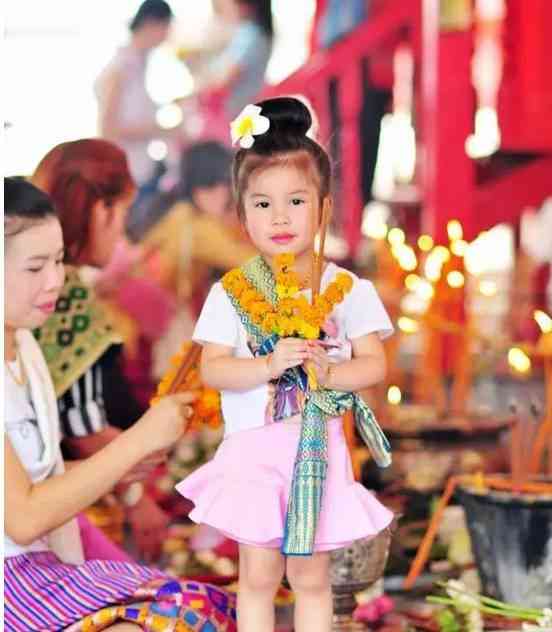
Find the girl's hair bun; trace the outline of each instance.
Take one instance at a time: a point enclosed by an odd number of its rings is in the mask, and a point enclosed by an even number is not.
[[[290,97],[280,97],[262,101],[256,104],[256,105],[262,108],[261,115],[270,119],[270,127],[267,134],[271,136],[275,134],[290,136],[302,136],[306,135],[312,124],[312,118],[308,109],[304,103],[298,99]]]

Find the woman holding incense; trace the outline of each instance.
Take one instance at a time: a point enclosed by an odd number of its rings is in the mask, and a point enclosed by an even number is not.
[[[44,630],[133,632],[158,630],[161,623],[168,629],[184,632],[198,630],[208,622],[218,632],[235,630],[231,598],[214,587],[177,581],[154,569],[128,563],[84,559],[79,532],[74,519],[78,513],[109,491],[120,479],[137,471],[141,463],[156,452],[170,448],[184,432],[194,396],[190,393],[167,396],[133,426],[91,457],[66,468],[60,452],[59,420],[54,389],[45,360],[30,330],[42,325],[54,309],[64,282],[64,247],[62,230],[50,198],[31,184],[19,178],[6,178],[4,185],[4,275],[5,447],[4,624],[7,632],[37,632]]]
[[[189,517],[217,528],[240,543],[238,606],[239,631],[266,632],[274,630],[273,598],[285,571],[296,597],[294,628],[297,632],[330,631],[332,602],[329,578],[329,551],[377,534],[391,523],[392,515],[374,496],[354,481],[341,418],[347,409],[354,409],[357,424],[380,466],[390,464],[390,448],[370,411],[355,392],[381,381],[385,373],[385,358],[381,340],[392,333],[392,325],[372,284],[323,259],[323,242],[331,204],[329,157],[320,145],[307,136],[312,121],[307,107],[295,98],[278,98],[247,107],[231,126],[233,141],[241,143],[232,167],[238,212],[250,238],[261,255],[227,274],[211,289],[193,335],[203,346],[201,370],[204,383],[220,390],[226,435],[213,460],[177,485],[178,491],[196,504]],[[315,238],[320,229],[320,253],[314,257]]]

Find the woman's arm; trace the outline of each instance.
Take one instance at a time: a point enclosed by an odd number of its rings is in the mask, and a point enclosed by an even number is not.
[[[17,544],[26,545],[64,523],[109,491],[128,471],[150,454],[169,447],[181,436],[186,424],[183,420],[184,405],[193,401],[196,397],[191,392],[165,398],[139,420],[135,426],[121,434],[93,456],[74,465],[65,473],[37,483],[32,482],[8,439],[5,442],[5,531]]]

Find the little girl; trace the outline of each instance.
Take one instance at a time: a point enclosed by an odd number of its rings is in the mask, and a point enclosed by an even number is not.
[[[353,407],[357,422],[379,465],[390,463],[389,445],[364,402],[354,393],[384,379],[385,358],[381,340],[392,333],[392,324],[371,283],[328,263],[322,271],[321,293],[333,297],[334,308],[324,326],[332,341],[323,333],[318,341],[266,334],[259,323],[266,317],[261,303],[250,304],[251,289],[264,295],[268,304],[275,303],[275,273],[283,255],[294,255],[292,280],[298,277],[300,289],[309,287],[314,243],[323,209],[330,207],[331,162],[323,149],[307,136],[312,120],[306,105],[294,98],[276,98],[247,109],[232,125],[234,139],[240,138],[241,148],[234,157],[233,174],[238,211],[253,244],[261,254],[213,286],[195,328],[194,339],[203,345],[201,372],[205,383],[220,390],[225,424],[225,438],[213,460],[176,486],[179,492],[196,503],[190,518],[217,528],[240,543],[238,622],[240,632],[272,632],[274,628],[273,598],[285,572],[296,596],[295,627],[296,632],[330,631],[332,603],[329,575],[329,551],[376,534],[388,526],[393,515],[354,479],[342,425],[342,414]],[[304,365],[313,368],[319,388],[309,388]],[[310,300],[310,291],[305,289],[302,294]]]

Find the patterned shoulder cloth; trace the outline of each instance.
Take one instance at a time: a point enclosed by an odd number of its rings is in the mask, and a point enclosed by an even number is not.
[[[65,284],[56,304],[55,312],[40,329],[35,330],[34,334],[40,345],[47,362],[54,383],[56,395],[59,398],[100,358],[111,345],[121,343],[122,340],[110,318],[91,288],[81,280],[77,268],[67,267]]]
[[[310,388],[308,378],[301,366],[286,370],[276,383],[275,410],[286,410],[286,415],[297,411],[302,414],[301,432],[294,467],[292,486],[287,511],[285,530],[281,552],[286,555],[311,555],[313,551],[317,524],[321,508],[328,463],[327,431],[326,422],[333,417],[341,416],[348,410],[353,409],[356,426],[379,467],[388,467],[391,462],[391,449],[371,410],[357,393],[318,388],[314,390]],[[280,337],[276,334],[268,335],[254,322],[232,291],[233,270],[226,274],[221,283],[249,336],[256,343],[255,356],[271,354]],[[271,305],[276,305],[277,299],[274,275],[262,256],[257,256],[238,269],[254,287]],[[289,397],[289,391],[301,391],[302,398]],[[301,399],[304,403],[297,409],[293,404]],[[284,415],[275,415],[276,420]]]

